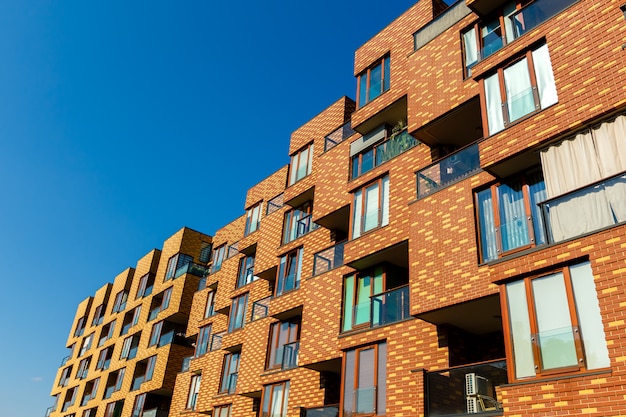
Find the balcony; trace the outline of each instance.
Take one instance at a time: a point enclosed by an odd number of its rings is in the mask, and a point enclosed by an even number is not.
[[[301,408],[300,417],[339,417],[339,405],[329,405],[329,406],[310,408]]]
[[[451,154],[435,163],[417,172],[417,198],[420,199],[449,186],[480,170],[480,161],[478,144],[475,143],[471,145]]]
[[[314,261],[313,276],[319,275],[343,265],[345,240],[331,247],[314,254]]]
[[[351,178],[354,179],[366,173],[416,146],[420,143],[417,139],[410,135],[405,128],[405,129],[391,134],[390,138],[368,150],[365,150],[355,154],[352,157],[352,169]],[[386,130],[382,127],[377,131],[379,135]]]
[[[509,17],[513,26],[515,39],[519,37],[560,13],[564,10],[579,0],[537,0],[524,7],[514,14]]]
[[[266,215],[268,215],[278,210],[283,207],[284,203],[284,194],[281,194],[268,201],[266,211]]]
[[[270,296],[263,299],[254,302],[252,306],[251,321],[258,320],[267,317],[269,311],[269,307],[272,297]]]
[[[502,401],[497,397],[496,387],[507,383],[507,369],[505,360],[492,361],[449,368],[440,371],[426,372],[425,376],[427,417],[436,417],[482,414],[487,415],[502,415]]]
[[[319,227],[316,223],[312,222],[312,214],[309,214],[298,220],[296,224],[296,235],[294,240],[310,232],[315,230]]]
[[[174,279],[179,277],[184,274],[190,274],[199,277],[203,277],[209,274],[209,269],[205,266],[191,262],[189,262],[176,270],[174,274]]]
[[[191,361],[194,357],[195,356],[186,356],[188,357],[184,357],[182,363],[181,372],[185,372],[189,371],[190,367]]]
[[[351,127],[351,123],[350,121],[345,124],[331,133],[325,137],[324,150],[325,152],[331,149],[351,136],[356,133]]]
[[[299,341],[295,341],[284,345],[276,350],[276,355],[277,363],[281,363],[280,364],[281,369],[289,369],[297,367],[297,363],[299,350]]]
[[[538,204],[541,209],[543,221],[546,228],[549,243],[554,243],[599,231],[626,222],[626,172],[624,172],[572,191],[566,194],[546,200]]]
[[[409,288],[408,285],[377,295],[371,297],[371,316],[370,323],[371,327],[383,326],[409,318]]]

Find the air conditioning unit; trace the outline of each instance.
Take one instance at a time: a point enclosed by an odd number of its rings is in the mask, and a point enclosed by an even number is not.
[[[492,384],[488,379],[474,373],[467,373],[465,377],[466,409],[468,414],[478,413],[492,409],[497,409],[498,405],[497,401],[493,398],[494,392]],[[484,402],[487,402],[490,406],[493,404],[495,407],[487,407]]]

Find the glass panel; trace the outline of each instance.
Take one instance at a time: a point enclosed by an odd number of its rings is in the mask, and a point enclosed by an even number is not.
[[[504,252],[526,245],[530,243],[522,189],[522,184],[519,180],[508,184],[503,184],[498,187],[498,199],[500,215],[500,231],[502,243],[502,250]]]
[[[362,154],[361,159],[361,164],[360,171],[357,175],[361,175],[371,170],[374,166],[374,153],[373,149],[370,150]]]
[[[587,369],[605,368],[610,366],[607,344],[595,286],[590,263],[586,262],[581,264],[570,267],[570,271],[576,307],[578,312],[578,316],[582,340],[585,351],[585,356]]]
[[[544,224],[540,206],[538,204],[547,198],[547,195],[544,181],[541,172],[538,172],[530,176],[529,181],[530,206],[535,240],[535,244],[539,245],[547,243]]]
[[[389,90],[390,86],[390,58],[388,57],[384,59],[384,79],[383,92]]]
[[[356,413],[371,413],[376,411],[375,404],[376,387],[375,380],[375,371],[376,359],[375,355],[376,351],[374,348],[368,348],[359,352],[358,387],[356,391]]]
[[[564,281],[562,272],[552,275],[532,280],[532,287],[538,326],[538,342],[541,349],[542,369],[552,369],[570,366],[576,366],[578,362],[574,341],[574,336]]]
[[[367,231],[373,229],[379,225],[379,187],[377,183],[365,189],[365,215],[363,231]]]
[[[504,70],[504,79],[506,91],[509,122],[513,122],[521,117],[534,111],[535,107],[534,97],[528,67],[528,60],[525,58]]]
[[[358,102],[359,107],[361,107],[367,103],[367,74],[364,74],[359,77],[359,104]]]
[[[372,100],[379,96],[382,92],[382,66],[379,64],[371,69],[369,77],[370,79],[370,83],[368,101]]]
[[[502,101],[500,88],[498,74],[495,74],[485,79],[484,84],[487,110],[489,133],[492,135],[500,131],[504,128],[504,123],[502,111]]]
[[[344,285],[344,294],[343,307],[344,305],[343,318],[342,331],[349,331],[352,327],[353,298],[354,294],[354,282],[356,276],[352,275],[345,278]]]
[[[354,195],[353,214],[352,239],[357,238],[361,235],[362,213],[362,190],[358,190]]]
[[[386,375],[387,354],[386,343],[383,342],[378,345],[377,376],[377,402],[376,407],[378,415],[382,415],[386,414]]]
[[[477,48],[476,29],[472,28],[463,34],[463,39],[464,55],[466,71],[466,76],[471,76],[471,68],[479,61],[479,57]]]
[[[483,45],[482,52],[482,57],[483,59],[489,56],[498,50],[502,48],[503,44],[502,39],[502,33],[500,25],[499,18],[496,18],[484,25],[481,30],[482,41]]]
[[[366,323],[370,322],[370,297],[372,293],[373,278],[369,276],[358,277],[358,285],[356,303],[354,315],[354,325]]]
[[[515,364],[515,374],[517,378],[529,377],[535,375],[534,358],[531,335],[530,322],[528,311],[528,306],[524,281],[518,281],[506,285],[506,291],[509,319],[509,323],[513,345],[513,352]]]

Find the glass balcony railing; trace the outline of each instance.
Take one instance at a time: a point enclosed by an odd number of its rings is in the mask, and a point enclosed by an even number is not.
[[[284,203],[284,194],[281,194],[268,201],[266,209],[266,215],[268,215],[278,210],[283,207]]]
[[[355,390],[355,397],[356,413],[361,414],[376,414],[376,387],[365,387],[363,388],[359,388]]]
[[[460,150],[417,172],[417,197],[421,198],[447,187],[480,170],[480,161],[478,144],[475,143]]]
[[[227,247],[226,259],[228,259],[239,254],[238,245],[239,242],[236,242]]]
[[[295,238],[298,238],[310,232],[315,230],[319,227],[316,223],[312,222],[312,213],[302,218],[297,221],[296,226],[296,234]]]
[[[277,349],[277,358],[280,358],[281,368],[284,369],[289,369],[297,367],[297,362],[299,350],[299,341],[295,341],[297,342],[288,343]]]
[[[331,247],[314,254],[314,262],[313,275],[315,276],[323,273],[343,265],[345,240]]]
[[[611,177],[607,178],[579,189],[574,190],[568,193],[539,203],[549,242],[554,243],[579,236],[591,233],[626,222],[626,171]]]
[[[200,291],[206,288],[206,283],[207,279],[206,277],[202,277],[199,282],[198,285],[197,291]]]
[[[502,402],[497,398],[496,387],[507,383],[507,369],[505,359],[477,364],[472,364],[425,373],[427,417],[465,415],[473,415],[479,413],[502,415]]]
[[[543,23],[561,12],[579,0],[536,0],[521,9],[510,17],[514,31],[515,38],[519,37]]]
[[[267,317],[269,311],[269,307],[270,303],[272,297],[270,296],[263,299],[254,302],[252,306],[251,321],[258,320]]]
[[[65,365],[70,358],[70,356],[67,356],[63,358],[61,364],[61,366]]]
[[[175,279],[186,273],[199,277],[203,277],[209,274],[209,269],[205,266],[191,262],[190,262],[178,268],[175,272],[174,277]]]
[[[339,405],[329,405],[323,407],[307,408],[301,409],[301,417],[339,417]]]
[[[230,374],[228,377],[227,383],[225,387],[225,393],[231,394],[235,393],[238,376],[237,372]]]
[[[134,379],[131,387],[131,391],[134,391],[139,389],[141,385],[144,381],[145,376],[143,375],[139,376]]]
[[[371,327],[382,326],[409,318],[409,286],[404,286],[381,294],[371,297],[371,319],[370,321]]]
[[[226,334],[226,331],[221,331],[223,332],[217,333],[212,335],[210,350],[211,351],[219,350],[221,348],[223,336]]]
[[[351,122],[348,122],[342,126],[331,133],[325,137],[324,151],[328,151],[354,134],[355,132],[351,127]]]
[[[387,161],[416,146],[419,142],[405,130],[403,130],[386,141],[376,147],[376,167]]]
[[[189,357],[184,357],[182,363],[181,372],[185,372],[189,370],[190,368],[191,361],[193,358],[193,356],[187,356]]]

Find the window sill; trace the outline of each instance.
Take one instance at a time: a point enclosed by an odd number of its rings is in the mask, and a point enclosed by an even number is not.
[[[529,378],[524,380],[515,381],[508,384],[499,385],[501,387],[511,387],[535,384],[540,383],[546,383],[544,382],[563,380],[588,377],[607,374],[612,375],[612,368],[603,368],[603,369],[588,371],[583,371],[574,373],[562,374],[554,376],[544,377]]]

